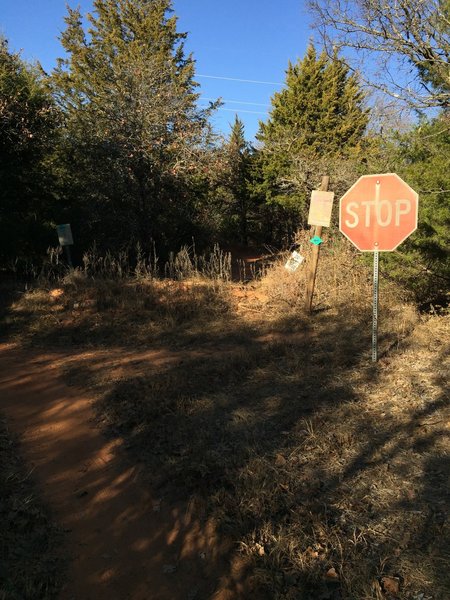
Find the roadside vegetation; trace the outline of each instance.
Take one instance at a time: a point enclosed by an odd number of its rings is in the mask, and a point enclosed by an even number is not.
[[[420,314],[402,289],[385,280],[381,294],[380,363],[370,363],[371,269],[344,239],[330,237],[324,243],[312,316],[304,311],[305,276],[310,252],[306,236],[297,240],[308,261],[295,274],[284,269],[286,256],[268,258],[259,278],[244,282],[231,282],[231,262],[221,251],[200,259],[187,249],[172,258],[173,278],[158,279],[147,264],[147,273],[127,270],[123,257],[100,262],[93,274],[94,258],[85,257],[85,266],[30,289],[10,304],[7,317],[11,340],[35,347],[72,349],[64,376],[75,385],[89,386],[94,396],[99,426],[109,435],[123,437],[133,458],[144,463],[147,480],[162,502],[178,499],[190,500],[202,515],[213,516],[221,532],[235,542],[236,551],[251,561],[256,592],[266,598],[344,599],[385,598],[445,600],[448,588],[449,537],[445,517],[448,462],[448,314]],[[194,266],[202,264],[209,277]],[[157,354],[167,360],[151,360]]]
[[[210,121],[221,100],[201,107],[194,57],[185,53],[186,34],[179,31],[171,0],[94,0],[91,15],[69,7],[61,39],[63,56],[50,74],[27,62],[0,37],[0,332],[3,340],[35,352],[52,350],[68,356],[63,372],[66,380],[92,391],[99,426],[107,435],[123,437],[133,460],[143,462],[149,485],[162,499],[185,499],[213,521],[251,566],[256,598],[283,600],[446,600],[449,596],[450,550],[447,512],[449,459],[448,414],[450,191],[449,0],[408,2],[310,0],[322,43],[310,43],[303,57],[287,65],[283,89],[273,95],[267,120],[260,123],[255,142],[246,141],[244,123],[236,116],[229,135],[216,133]],[[337,210],[324,234],[312,314],[305,310],[306,275],[312,250],[308,220],[309,198],[325,176],[337,200],[361,175],[395,172],[420,194],[418,229],[394,252],[381,255],[379,363],[371,364],[372,272],[370,260],[350,246],[337,229]],[[40,503],[6,424],[0,419],[0,600],[55,598],[60,580],[58,534]],[[72,267],[57,244],[56,225],[69,223],[73,229]],[[378,54],[381,66],[376,81],[365,81],[344,51],[365,64]],[[283,267],[294,247],[306,258],[294,274]]]
[[[183,50],[186,34],[178,31],[170,0],[96,0],[86,22],[79,9],[68,8],[65,30],[60,37],[64,53],[53,72],[45,73],[10,50],[6,39],[0,40],[0,257],[3,273],[40,273],[49,248],[57,246],[56,224],[70,223],[74,235],[73,262],[81,267],[83,256],[95,247],[102,256],[126,252],[137,265],[141,257],[155,252],[165,260],[195,239],[201,253],[218,243],[289,249],[298,231],[306,229],[310,195],[324,176],[330,176],[330,188],[338,198],[363,174],[396,172],[420,194],[418,230],[395,252],[390,267],[392,274],[422,302],[431,302],[446,295],[449,279],[449,177],[446,159],[449,152],[448,78],[442,57],[448,56],[448,1],[421,2],[423,16],[403,4],[390,16],[381,1],[373,4],[382,32],[393,27],[399,42],[414,32],[415,40],[404,46],[415,58],[410,65],[416,76],[415,86],[426,90],[428,113],[420,103],[402,120],[405,103],[411,108],[410,88],[396,90],[397,105],[385,104],[376,89],[369,90],[336,45],[333,53],[310,43],[303,57],[286,65],[285,86],[273,95],[268,119],[260,124],[254,143],[246,140],[244,123],[236,116],[229,134],[217,135],[210,121],[221,100],[202,108],[195,73],[195,60]],[[310,3],[327,24],[336,14],[323,2]],[[379,46],[389,56],[403,48],[388,43]],[[426,15],[435,10],[437,22],[430,27]],[[371,33],[358,22],[355,31],[366,31],[364,42]],[[343,44],[349,44],[350,24]]]

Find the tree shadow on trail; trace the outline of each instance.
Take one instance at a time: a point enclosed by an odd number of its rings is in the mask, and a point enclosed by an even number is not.
[[[96,389],[98,418],[107,432],[124,440],[134,462],[140,463],[151,488],[164,503],[191,502],[205,508],[204,517],[213,517],[224,537],[233,540],[252,566],[258,589],[251,597],[308,600],[383,598],[383,576],[400,586],[394,597],[411,600],[423,594],[437,600],[446,598],[449,546],[444,537],[445,466],[447,460],[443,414],[449,397],[443,378],[432,374],[441,372],[447,355],[444,347],[435,349],[433,361],[423,365],[408,364],[407,340],[397,353],[391,350],[377,366],[370,363],[370,315],[350,307],[331,317],[326,311],[310,317],[281,318],[261,328],[238,319],[222,304],[205,311],[207,295],[183,320],[171,318],[178,311],[177,302],[152,314],[156,329],[145,339],[145,328],[137,336],[130,320],[119,323],[105,313],[91,330],[91,315],[64,327],[65,334],[92,344],[97,334],[103,348],[114,339],[109,352],[91,352],[89,356],[71,357],[65,368],[65,377]],[[54,325],[43,333],[47,341],[59,332]],[[381,346],[392,348],[393,337],[381,336]],[[112,334],[119,324],[124,343]],[[233,587],[234,597],[250,598]],[[204,317],[191,327],[189,318]],[[165,321],[158,325],[157,314]]]
[[[318,520],[323,508],[317,497],[336,486],[328,474],[318,478],[320,460],[316,465],[308,460],[307,444],[312,420],[322,419],[322,427],[333,413],[359,400],[351,381],[347,381],[347,374],[366,359],[368,341],[362,318],[358,325],[345,319],[317,328],[318,322],[299,318],[295,330],[285,333],[290,324],[283,319],[274,325],[271,333],[259,334],[245,326],[230,325],[228,331],[217,335],[214,348],[209,342],[192,346],[163,364],[144,361],[138,374],[123,374],[102,388],[103,395],[96,407],[100,421],[111,435],[123,436],[134,458],[143,463],[152,487],[161,496],[174,499],[200,497],[224,532],[236,541],[265,547],[264,554],[250,557],[265,574],[262,581],[270,596],[275,590],[295,590],[306,598],[317,589],[318,581],[326,594],[330,586],[322,580],[323,565],[300,572],[289,555],[282,559],[272,547],[274,540],[258,538],[269,522],[273,531],[286,526],[292,513],[302,507],[313,505]],[[70,370],[76,378],[95,383],[99,368],[94,355],[88,361],[72,362]],[[361,383],[370,383],[376,376],[376,369],[366,364],[362,369]]]
[[[443,499],[442,486],[434,486],[433,472],[443,459],[432,454],[423,456],[419,447],[433,444],[434,429],[419,441],[416,424],[420,419],[437,417],[445,407],[445,391],[434,401],[424,399],[419,409],[414,404],[406,416],[390,418],[389,407],[392,403],[389,384],[383,380],[387,366],[368,364],[367,316],[363,315],[356,321],[338,317],[323,324],[328,315],[318,315],[312,320],[298,321],[297,330],[286,333],[286,322],[280,320],[269,335],[233,329],[222,335],[216,349],[201,344],[161,366],[148,362],[139,374],[122,376],[107,385],[97,406],[99,418],[113,435],[123,436],[135,460],[142,461],[151,485],[161,497],[183,499],[201,497],[224,532],[237,542],[254,563],[260,585],[271,597],[310,599],[379,597],[382,576],[407,572],[406,579],[400,574],[398,599],[433,590],[437,599],[443,586],[432,550],[419,542],[432,518],[427,499],[431,492],[439,507]],[[87,381],[96,371],[95,360],[89,364],[75,364],[70,367]],[[365,391],[379,385],[381,394],[373,408],[365,396]]]
[[[353,389],[343,376],[345,372],[360,363],[362,355],[367,353],[367,335],[360,335],[364,328],[337,322],[319,337],[308,321],[297,319],[297,331],[285,332],[290,323],[280,320],[270,333],[260,335],[243,325],[242,330],[234,328],[215,336],[215,346],[208,335],[201,337],[200,343],[173,354],[173,359],[164,364],[141,361],[141,373],[121,376],[111,385],[107,383],[104,397],[98,405],[99,413],[113,431],[126,435],[130,447],[134,446],[145,452],[146,459],[161,471],[165,471],[174,486],[180,477],[179,489],[190,494],[200,483],[207,488],[215,481],[222,480],[230,465],[242,466],[256,447],[264,456],[280,449],[291,431],[297,427],[300,419],[305,419],[322,409],[357,400]],[[104,360],[103,356],[97,365],[95,355],[79,363],[72,361],[66,372],[69,378],[94,383]],[[369,366],[363,368],[367,381],[376,376],[376,370]]]

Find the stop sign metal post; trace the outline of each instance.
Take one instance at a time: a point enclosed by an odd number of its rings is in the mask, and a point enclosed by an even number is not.
[[[378,336],[379,251],[394,251],[417,227],[418,203],[418,194],[396,174],[363,175],[344,195],[340,200],[339,225],[340,231],[361,251],[374,253],[373,325],[372,330],[372,359],[375,363],[378,358],[377,340]]]

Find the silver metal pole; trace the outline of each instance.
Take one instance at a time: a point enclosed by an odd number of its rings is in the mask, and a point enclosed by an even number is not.
[[[378,358],[378,302],[379,280],[379,251],[375,249],[374,253],[373,276],[373,315],[372,338],[372,362],[377,362]]]

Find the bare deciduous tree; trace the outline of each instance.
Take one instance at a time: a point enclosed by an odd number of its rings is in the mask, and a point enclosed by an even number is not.
[[[347,50],[348,60],[355,66],[359,64],[360,76],[373,87],[415,108],[423,109],[435,107],[446,108],[450,107],[450,0],[309,0],[309,5],[316,19],[316,23],[329,53]],[[378,69],[373,69],[375,55]]]

